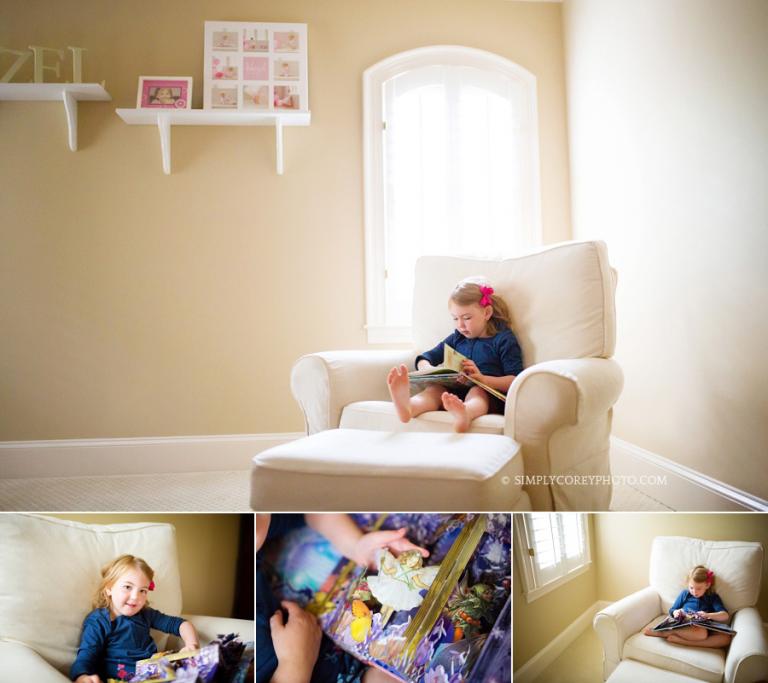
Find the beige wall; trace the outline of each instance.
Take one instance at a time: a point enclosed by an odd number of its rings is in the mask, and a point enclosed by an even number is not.
[[[394,53],[430,44],[460,44],[496,52],[522,65],[538,77],[544,236],[549,243],[570,237],[564,78],[560,4],[488,0],[285,0],[205,2],[198,0],[107,2],[92,0],[5,0],[0,7],[0,45],[20,49],[30,44],[86,46],[84,80],[105,81],[114,102],[80,104],[79,152],[68,152],[63,107],[57,103],[0,103],[3,162],[0,166],[0,292],[0,440],[282,432],[300,430],[304,424],[287,386],[291,364],[301,354],[319,349],[364,347],[364,294],[361,117],[361,76],[365,68]],[[173,175],[162,175],[157,129],[123,124],[113,109],[134,106],[138,75],[192,75],[195,79],[194,107],[202,106],[203,23],[206,19],[305,22],[309,25],[311,127],[285,130],[285,176],[274,172],[274,131],[268,128],[180,127],[173,129]]]
[[[523,595],[517,556],[513,559],[513,668],[517,670],[598,600],[596,579],[597,575],[595,558],[596,544],[591,515],[589,523],[591,543],[592,564],[588,570],[561,586],[529,603]]]
[[[768,479],[764,476],[768,449],[768,364],[764,358],[768,339],[768,293],[765,258],[768,248],[768,79],[768,4],[762,0],[622,0],[566,0],[563,11],[568,100],[573,230],[576,239],[606,239],[613,264],[619,271],[617,359],[626,374],[626,387],[616,407],[613,432],[619,438],[767,499]]]
[[[682,513],[642,514],[605,513],[594,515],[598,599],[614,601],[648,585],[650,551],[653,538],[660,535],[683,536],[708,540],[725,540],[756,541],[762,543],[764,549],[768,548],[768,524],[765,514],[744,513],[728,514],[686,514]],[[768,566],[764,561],[760,596],[757,605],[764,622],[768,617]]]
[[[234,596],[239,533],[239,515],[227,514],[77,514],[70,513],[53,515],[60,518],[92,524],[108,524],[142,522],[172,523],[176,530],[184,613],[195,614],[227,617],[231,615]]]

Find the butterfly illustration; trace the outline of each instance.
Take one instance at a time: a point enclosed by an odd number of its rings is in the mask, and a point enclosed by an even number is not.
[[[356,599],[352,601],[351,611],[354,617],[350,625],[350,633],[352,638],[357,642],[363,642],[371,629],[372,623],[372,612],[362,600]]]

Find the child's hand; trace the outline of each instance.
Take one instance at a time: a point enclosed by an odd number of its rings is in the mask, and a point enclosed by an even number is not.
[[[462,371],[470,377],[473,377],[477,379],[482,379],[482,375],[479,369],[476,365],[472,360],[467,359],[462,362]]]
[[[98,675],[88,675],[82,674],[76,679],[74,683],[102,683],[102,681]]]
[[[179,628],[179,634],[184,642],[184,646],[181,650],[181,652],[185,652],[199,649],[199,637],[193,624],[188,621],[184,621]]]
[[[187,644],[178,652],[187,652],[196,650],[200,649],[200,647],[199,643],[190,643],[192,644]]]
[[[322,633],[315,617],[301,608],[296,602],[282,601],[282,606],[288,611],[288,620],[284,624],[282,612],[278,611],[270,618],[270,626],[273,644],[278,661],[278,667],[272,678],[272,682],[298,683],[310,680],[311,674],[318,656]]]
[[[684,614],[684,610],[680,609],[677,609],[673,611],[672,616],[676,618],[677,618]]]
[[[430,555],[428,551],[413,544],[405,537],[406,529],[402,528],[397,530],[393,530],[370,532],[360,537],[356,543],[351,557],[356,563],[368,566],[371,570],[376,568],[377,550],[381,548],[388,548],[396,556],[407,550],[418,550],[424,558]]]

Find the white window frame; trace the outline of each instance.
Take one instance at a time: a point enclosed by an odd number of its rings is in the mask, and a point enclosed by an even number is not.
[[[386,326],[385,321],[385,207],[383,165],[383,86],[386,81],[410,69],[438,64],[472,66],[484,69],[500,70],[521,85],[525,101],[522,114],[521,126],[530,133],[525,137],[525,162],[530,171],[526,178],[528,185],[524,194],[523,212],[527,219],[528,234],[526,248],[542,244],[542,230],[540,188],[540,167],[536,76],[519,65],[494,53],[462,46],[429,46],[396,54],[368,68],[363,74],[363,136],[365,250],[366,266],[366,328],[368,343],[412,343],[412,327]]]
[[[531,536],[531,529],[532,515],[537,513],[521,513],[514,515],[515,554],[517,558],[523,592],[525,599],[529,603],[563,585],[591,568],[591,541],[589,527],[589,515],[585,513],[538,513],[556,515],[580,515],[582,519],[584,550],[583,561],[573,569],[568,570],[563,567],[558,577],[538,586],[531,552],[533,544]]]

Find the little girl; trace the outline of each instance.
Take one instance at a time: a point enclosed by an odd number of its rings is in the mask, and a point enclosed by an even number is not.
[[[725,623],[729,621],[730,617],[718,595],[714,590],[714,573],[704,566],[698,565],[690,571],[687,580],[687,588],[681,592],[669,610],[670,616],[675,617],[685,613],[694,613],[703,618]],[[727,647],[733,637],[728,634],[711,632],[702,626],[690,625],[678,629],[655,632],[648,625],[644,630],[644,635],[664,637],[670,642],[682,645],[713,648]]]
[[[177,98],[174,97],[171,88],[165,87],[159,87],[151,101],[151,104],[175,104]]]
[[[168,616],[148,606],[148,592],[154,590],[154,572],[143,559],[130,555],[122,555],[105,566],[101,572],[102,578],[93,600],[93,610],[84,620],[81,640],[76,659],[70,671],[70,678],[77,683],[99,683],[110,678],[125,679],[134,673],[136,662],[150,657],[158,651],[150,633],[150,628],[180,636],[185,644],[184,650],[197,649],[199,645],[197,632],[192,624],[179,617]]]
[[[457,284],[450,296],[448,305],[449,311],[456,325],[455,331],[431,350],[417,356],[415,363],[418,370],[432,369],[443,362],[445,344],[467,357],[462,369],[465,374],[505,394],[516,376],[523,370],[522,355],[517,339],[509,327],[510,317],[506,303],[483,278],[467,278]],[[503,402],[462,377],[466,387],[445,391],[439,384],[432,384],[411,398],[407,367],[402,365],[389,371],[387,384],[399,418],[403,423],[425,412],[443,409],[451,413],[454,420],[454,432],[467,432],[473,419],[490,412],[503,413]]]

